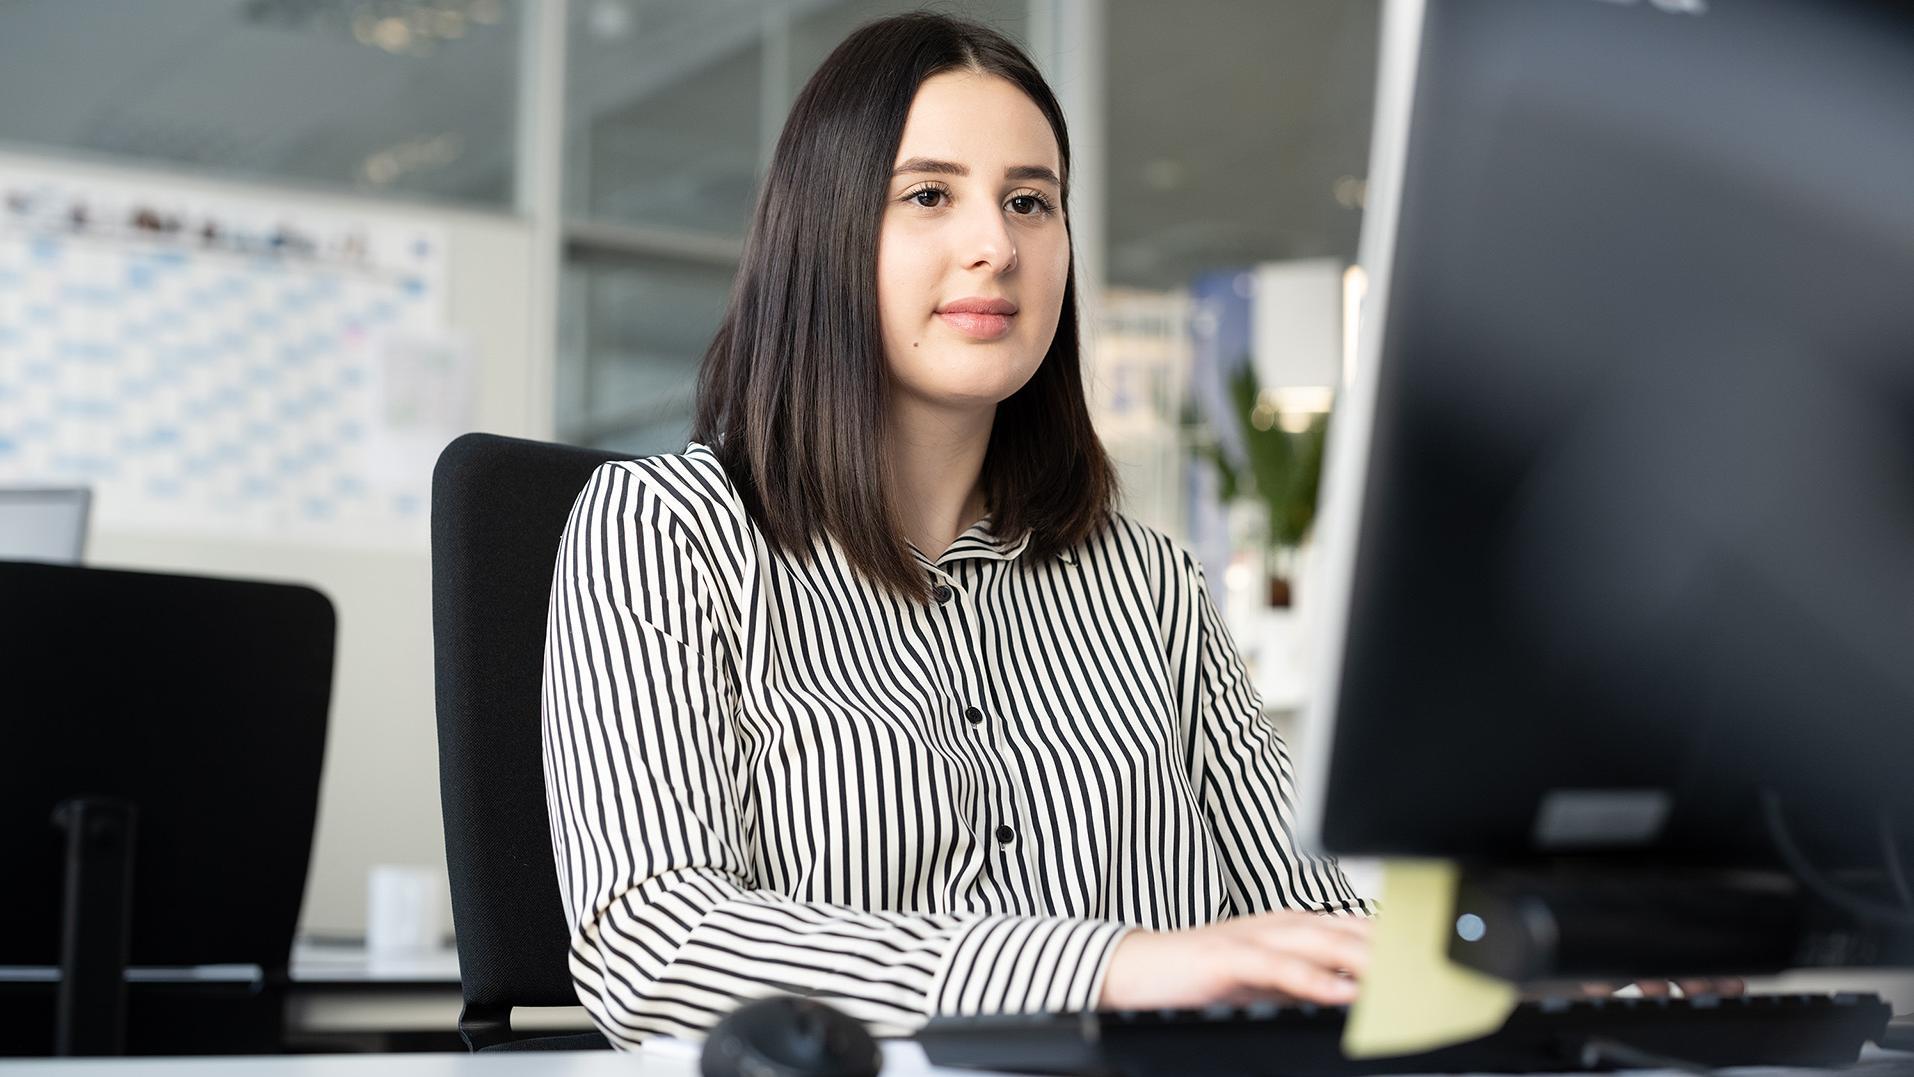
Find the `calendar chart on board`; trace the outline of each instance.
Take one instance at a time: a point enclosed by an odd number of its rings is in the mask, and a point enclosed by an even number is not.
[[[444,230],[394,214],[287,211],[274,204],[0,170],[0,486],[88,486],[94,490],[95,526],[335,543],[418,546],[425,543],[431,464],[442,444],[469,426],[473,392],[470,348],[447,328]]]

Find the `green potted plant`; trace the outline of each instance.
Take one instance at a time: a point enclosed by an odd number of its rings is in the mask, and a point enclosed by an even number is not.
[[[1298,566],[1297,551],[1309,538],[1315,519],[1329,414],[1321,412],[1284,414],[1258,384],[1252,363],[1243,362],[1228,386],[1235,416],[1246,447],[1246,467],[1239,468],[1230,461],[1215,437],[1195,439],[1195,452],[1211,461],[1219,471],[1221,499],[1227,504],[1241,499],[1252,499],[1261,509],[1268,587],[1267,605],[1286,608],[1292,603]]]

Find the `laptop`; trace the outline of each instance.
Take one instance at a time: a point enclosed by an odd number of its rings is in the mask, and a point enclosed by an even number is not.
[[[79,564],[84,554],[91,494],[88,488],[0,488],[0,560]]]

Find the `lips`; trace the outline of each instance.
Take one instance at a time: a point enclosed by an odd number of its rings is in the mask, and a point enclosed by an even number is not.
[[[1014,315],[1018,309],[1017,305],[1007,299],[980,297],[967,297],[941,305],[938,313],[973,313],[1003,315]]]
[[[936,314],[947,324],[970,338],[983,340],[995,339],[1008,333],[1018,308],[1008,300],[982,297],[968,297],[943,305]]]
[[[967,336],[977,339],[994,339],[1004,335],[1009,331],[1014,315],[1005,315],[961,312],[942,312],[938,315],[944,322]]]

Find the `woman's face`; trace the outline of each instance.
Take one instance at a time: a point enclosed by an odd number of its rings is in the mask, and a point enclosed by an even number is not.
[[[1055,334],[1069,269],[1069,243],[1061,206],[1059,149],[1045,116],[1019,88],[1001,77],[960,70],[935,75],[920,85],[904,128],[880,228],[877,274],[882,331],[894,389],[936,406],[969,409],[993,405],[1017,391],[1039,367]],[[948,309],[967,300],[994,301],[1009,314],[965,313]]]

